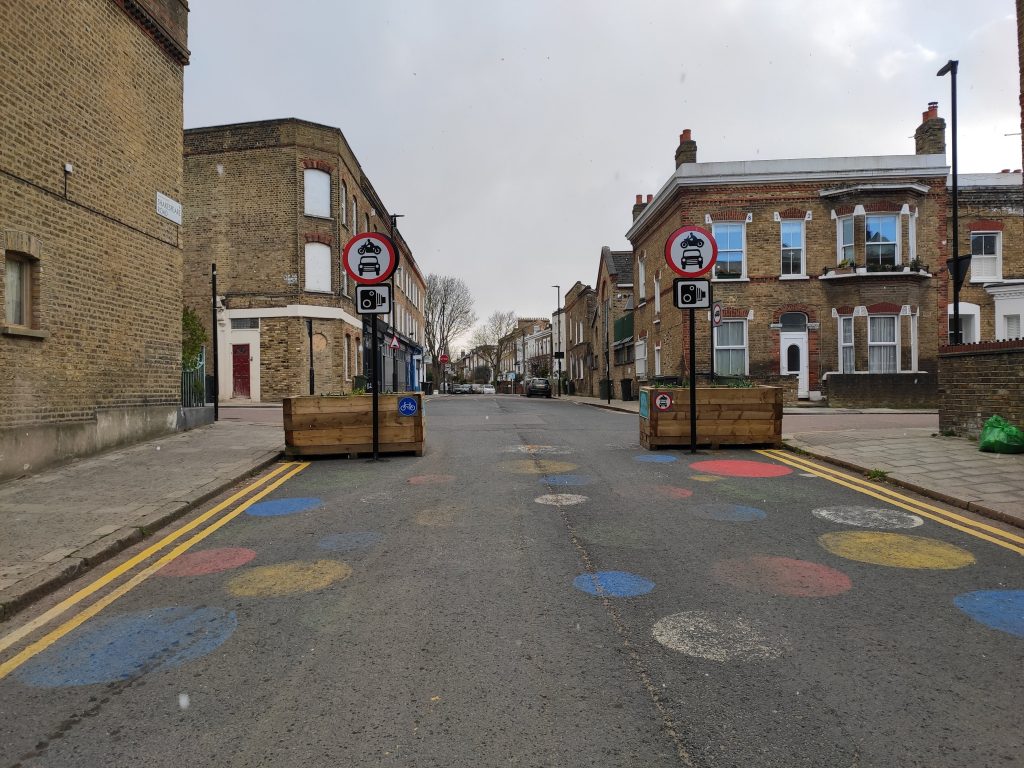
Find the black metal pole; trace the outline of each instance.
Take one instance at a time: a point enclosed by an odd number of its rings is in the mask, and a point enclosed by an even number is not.
[[[217,269],[214,262],[211,266],[211,288],[212,294],[211,317],[211,329],[213,356],[213,391],[212,395],[214,408],[214,421],[217,421],[219,417],[219,388],[218,355],[217,290]]]
[[[953,304],[954,316],[954,344],[961,344],[963,340],[961,331],[959,298],[960,292],[960,266],[958,220],[958,170],[957,147],[957,105],[956,84],[958,61],[951,61],[951,96],[952,100],[951,111],[952,165],[952,238],[953,242],[954,288]]]
[[[690,412],[690,453],[694,455],[696,451],[697,433],[696,385],[695,358],[696,349],[695,336],[695,311],[692,307],[689,311],[689,378]]]
[[[380,384],[378,376],[379,369],[377,327],[377,315],[371,315],[372,335],[372,374],[373,380],[372,403],[372,439],[373,461],[378,460],[379,442],[379,394]]]
[[[605,306],[605,339],[606,385],[607,404],[611,405],[612,385],[610,366],[609,323],[609,311],[610,299],[607,299]]]
[[[315,395],[314,374],[314,361],[313,338],[313,322],[312,318],[308,318],[306,322],[309,347],[309,395]]]

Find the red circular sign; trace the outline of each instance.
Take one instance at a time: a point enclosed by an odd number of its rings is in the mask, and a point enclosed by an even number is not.
[[[443,364],[447,364],[450,360],[450,358],[448,354],[442,353],[439,357],[439,362]]]
[[[711,271],[718,257],[718,246],[712,234],[703,228],[695,226],[685,226],[678,229],[670,235],[665,244],[665,258],[668,265],[674,272],[685,278],[694,278],[699,277]]]
[[[655,395],[654,402],[656,408],[661,411],[667,411],[671,409],[672,405],[672,398],[670,394],[665,392],[660,392]]]
[[[394,272],[398,264],[399,256],[391,239],[381,233],[368,232],[357,234],[347,243],[343,252],[342,263],[347,273],[359,284],[379,284],[387,280]]]

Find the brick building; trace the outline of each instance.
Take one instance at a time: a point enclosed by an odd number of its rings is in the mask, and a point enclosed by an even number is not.
[[[607,246],[602,248],[596,285],[596,296],[599,315],[594,326],[593,348],[599,359],[600,379],[610,378],[613,397],[632,398],[635,375],[635,349],[633,335],[633,312],[632,255],[631,251],[613,251]],[[594,395],[601,396],[600,389]]]
[[[220,400],[271,401],[310,391],[310,358],[312,349],[313,392],[351,392],[371,370],[370,329],[354,306],[355,285],[341,265],[342,249],[355,233],[373,231],[391,235],[401,256],[393,280],[394,312],[377,324],[383,391],[418,389],[422,378],[423,311],[426,284],[410,251],[339,129],[292,118],[185,130],[184,144],[185,202],[185,299],[209,323],[211,300],[210,265],[217,265],[219,392]],[[392,338],[398,338],[399,350],[387,347]]]
[[[180,216],[182,173],[183,68],[187,63],[187,3],[182,0],[75,0],[0,3],[0,47],[4,52],[0,89],[4,104],[0,124],[0,292],[5,306],[0,338],[0,478],[183,427],[188,419],[180,407],[182,310]]]
[[[713,353],[715,374],[743,376],[786,386],[788,398],[819,398],[827,385],[830,393],[851,390],[876,402],[933,402],[939,338],[938,307],[945,315],[945,261],[949,204],[943,123],[933,102],[915,135],[916,154],[904,155],[698,163],[696,142],[686,130],[676,152],[676,171],[657,195],[634,207],[635,220],[627,235],[633,247],[635,349],[639,381],[687,376],[688,312],[673,307],[672,283],[676,275],[665,262],[664,245],[670,234],[683,225],[698,225],[715,235],[719,259],[711,276],[714,299],[723,305],[723,324],[712,332],[709,312],[696,312],[697,356],[693,363],[699,375],[708,375]]]
[[[590,286],[577,281],[566,294],[564,308],[565,333],[563,340],[565,355],[565,367],[564,374],[569,394],[591,395],[598,391],[598,382],[601,377],[595,342],[598,316],[596,295]]]

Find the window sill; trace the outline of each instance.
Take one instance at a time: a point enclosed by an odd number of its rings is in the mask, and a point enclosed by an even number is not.
[[[655,324],[660,324],[661,320],[660,316],[656,316],[653,320],[652,323]]]
[[[309,294],[314,294],[328,296],[334,296],[335,294],[330,290],[321,290],[306,288],[304,288],[303,292]]]
[[[792,281],[794,280],[799,281],[810,280],[809,276],[805,275],[780,275],[779,280],[782,281]]]
[[[324,215],[315,214],[306,212],[304,215],[306,218],[310,218],[315,219],[326,221],[333,221],[333,216],[329,215],[324,216]]]
[[[712,282],[725,284],[730,283],[735,283],[750,282],[750,277],[741,277],[739,278],[712,278]]]
[[[33,329],[28,327],[4,324],[0,326],[0,331],[3,335],[44,340],[50,336],[50,332],[42,330]]]

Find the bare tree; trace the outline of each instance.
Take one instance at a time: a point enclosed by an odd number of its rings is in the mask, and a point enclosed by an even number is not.
[[[471,343],[477,351],[489,364],[493,372],[495,384],[500,374],[500,365],[502,358],[513,342],[510,335],[517,327],[517,319],[514,312],[504,312],[496,311],[483,323],[475,330],[471,339]]]
[[[424,334],[427,349],[432,358],[433,381],[437,382],[441,380],[438,358],[442,353],[450,353],[450,344],[458,337],[470,330],[477,318],[473,309],[473,300],[468,287],[461,279],[450,276],[429,274],[426,283],[426,296],[424,312]]]

